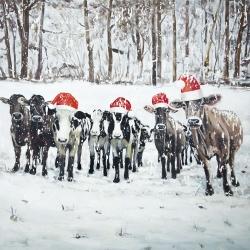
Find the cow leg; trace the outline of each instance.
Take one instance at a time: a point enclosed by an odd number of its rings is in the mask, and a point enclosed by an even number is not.
[[[169,152],[167,155],[167,172],[170,172],[170,167],[171,159],[171,155]]]
[[[121,150],[119,154],[120,156],[120,168],[123,168],[123,150]]]
[[[103,151],[102,159],[103,161],[103,175],[106,176],[107,176],[107,169],[106,154],[104,150]]]
[[[181,155],[181,153],[177,153],[177,171],[175,171],[179,174],[181,169],[182,169]]]
[[[210,196],[214,194],[214,191],[210,181],[210,176],[209,165],[206,159],[205,161],[204,159],[203,166],[206,178],[206,188],[205,195],[210,195]]]
[[[115,183],[119,183],[120,182],[119,173],[119,162],[120,158],[116,156],[115,158],[114,156],[113,163],[113,164],[115,168],[115,177],[113,181]]]
[[[77,169],[80,170],[82,169],[81,162],[82,151],[83,141],[84,140],[80,139],[80,142],[78,146],[77,155]]]
[[[37,164],[39,157],[40,151],[40,147],[37,145],[35,145],[33,149],[32,162],[32,166],[29,172],[30,174],[35,175],[36,173]]]
[[[69,156],[68,162],[68,166],[67,170],[68,172],[68,176],[67,180],[70,182],[72,182],[73,178],[73,170],[74,160],[74,156]]]
[[[165,164],[166,166],[166,157],[163,153],[163,155],[161,155],[160,160],[161,160],[162,170],[162,177],[160,178],[165,179],[167,178],[166,169]]]
[[[217,178],[222,178],[222,173],[220,167],[220,160],[218,155],[216,155],[217,167]]]
[[[129,179],[129,166],[131,166],[131,161],[129,157],[126,157],[125,160],[125,165],[124,174],[124,178],[125,180]]]
[[[19,146],[14,145],[15,157],[15,163],[13,169],[12,167],[12,172],[17,172],[19,170],[20,166],[20,161],[21,151],[21,147]]]
[[[236,187],[240,186],[240,184],[237,180],[235,174],[234,168],[234,164],[235,152],[231,150],[230,156],[229,159],[229,164],[231,172],[231,181],[232,185]]]
[[[175,162],[176,156],[173,152],[171,155],[171,177],[174,179],[176,179],[176,173],[179,171],[176,171],[175,166]]]
[[[140,151],[139,153],[138,151],[137,157],[137,161],[138,167],[139,167],[143,166],[142,159],[142,151]]]
[[[226,196],[232,196],[233,194],[233,192],[230,187],[227,179],[227,169],[226,164],[223,164],[221,168],[222,168],[223,185],[223,188]]]
[[[92,155],[90,157],[90,163],[89,174],[93,174],[94,172],[94,165],[95,157],[96,156]]]
[[[58,180],[61,181],[64,179],[64,175],[65,161],[65,155],[60,155],[59,154],[58,159],[59,175]]]
[[[96,150],[97,154],[97,160],[96,169],[99,170],[100,168],[100,164],[101,150],[99,149]]]
[[[48,153],[49,147],[48,146],[44,146],[43,150],[42,161],[42,176],[46,176],[48,174],[47,170],[47,166],[46,162],[47,164]]]
[[[31,155],[30,152],[30,148],[28,144],[26,152],[26,158],[27,162],[26,163],[24,172],[27,173],[29,172],[30,162]]]

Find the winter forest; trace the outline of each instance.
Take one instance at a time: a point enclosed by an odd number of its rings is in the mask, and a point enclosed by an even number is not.
[[[202,82],[222,82],[228,84],[236,79],[246,77],[249,62],[250,44],[250,27],[249,23],[250,9],[248,0],[185,0],[181,1],[151,0],[126,1],[106,0],[95,1],[89,0],[23,0],[1,0],[0,11],[0,67],[2,80],[6,78],[51,81],[59,78],[82,79],[92,82],[143,83],[156,85],[157,82],[168,82],[173,81],[182,73],[188,72],[198,74]]]
[[[250,56],[250,0],[0,0],[0,250],[174,250],[249,250],[250,242]]]

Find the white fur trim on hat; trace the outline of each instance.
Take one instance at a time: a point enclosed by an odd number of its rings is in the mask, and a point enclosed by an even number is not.
[[[203,94],[201,89],[196,89],[198,90],[194,90],[181,93],[181,100],[184,101],[188,101],[195,100],[203,98]]]
[[[116,113],[120,113],[124,114],[128,112],[129,111],[122,107],[112,107],[111,109],[110,107],[110,112]]]
[[[155,108],[167,108],[170,106],[166,103],[160,102],[162,103],[157,103],[152,106]]]
[[[54,105],[54,108],[58,109],[62,109],[71,111],[75,111],[78,110],[70,106],[66,105]]]

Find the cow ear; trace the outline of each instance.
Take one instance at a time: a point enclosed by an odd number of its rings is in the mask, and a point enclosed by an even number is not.
[[[10,104],[10,100],[9,99],[4,97],[0,97],[0,99],[3,103],[8,104]]]
[[[205,104],[211,106],[212,106],[216,104],[221,101],[222,96],[219,94],[213,94],[211,95],[207,96],[209,97],[204,97],[203,100],[203,104]]]
[[[174,110],[177,111],[183,107],[184,102],[178,99],[177,99],[173,101],[171,101],[169,107],[170,105],[170,109],[174,111]]]
[[[48,115],[52,116],[53,115],[56,113],[56,109],[54,105],[49,103],[47,103],[48,111]]]
[[[77,119],[81,120],[87,118],[87,117],[91,119],[91,115],[87,113],[81,111],[77,111],[74,115]]]
[[[146,105],[145,107],[144,105],[144,110],[145,110],[150,113],[154,113],[155,111],[154,107],[150,106],[151,105]]]

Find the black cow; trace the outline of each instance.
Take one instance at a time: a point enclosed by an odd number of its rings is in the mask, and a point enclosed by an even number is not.
[[[25,168],[25,172],[29,172],[30,160],[30,113],[28,107],[27,109],[28,104],[29,104],[27,100],[23,95],[19,94],[14,94],[8,99],[9,98],[0,97],[0,99],[3,103],[8,104],[9,104],[10,108],[11,122],[11,126],[10,131],[15,153],[15,163],[13,168],[12,171],[15,172],[19,170],[20,166],[21,147],[26,146],[27,144],[27,149],[26,154],[27,162]]]

